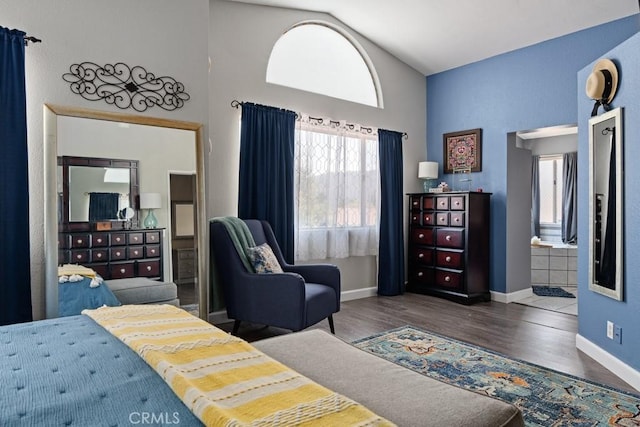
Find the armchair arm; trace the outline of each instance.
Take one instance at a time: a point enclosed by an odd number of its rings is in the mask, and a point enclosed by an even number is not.
[[[330,264],[302,264],[294,265],[286,264],[281,267],[287,272],[296,273],[302,276],[306,282],[322,284],[333,288],[336,294],[338,308],[339,305],[341,289],[340,278],[340,271],[337,266]]]

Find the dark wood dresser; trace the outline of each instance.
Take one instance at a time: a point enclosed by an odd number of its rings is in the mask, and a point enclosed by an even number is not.
[[[467,304],[480,300],[489,301],[490,231],[490,193],[472,192],[449,192],[445,193],[409,193],[410,210],[408,240],[408,278],[407,291],[444,297]]]
[[[164,229],[141,229],[131,230],[119,229],[121,230],[63,232],[59,233],[58,245],[59,249],[58,264],[80,264],[93,269],[105,279],[116,279],[138,277],[146,277],[158,280],[163,280],[163,253],[162,249]]]

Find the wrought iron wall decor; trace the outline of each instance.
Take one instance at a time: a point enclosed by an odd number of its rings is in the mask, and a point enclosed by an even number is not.
[[[81,62],[83,63],[70,65],[70,73],[63,74],[63,79],[70,84],[71,91],[88,100],[95,101],[103,100],[122,109],[131,107],[137,111],[141,112],[155,106],[171,111],[182,107],[190,97],[184,90],[184,85],[173,78],[168,76],[157,77],[141,66],[130,67],[123,63],[107,64],[102,67],[92,62]]]

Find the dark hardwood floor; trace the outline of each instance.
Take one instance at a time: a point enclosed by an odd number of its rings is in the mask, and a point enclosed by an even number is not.
[[[517,304],[506,304],[494,302],[483,302],[468,306],[430,296],[407,293],[396,297],[371,297],[342,303],[341,311],[334,315],[336,335],[348,342],[401,326],[409,325],[487,348],[505,355],[624,390],[637,392],[624,381],[575,348],[575,339],[578,325],[576,316]],[[249,341],[253,341],[290,332],[282,329],[242,323],[238,335]],[[324,321],[312,327],[329,331],[328,321]],[[232,329],[232,323],[225,323],[216,326],[228,331]]]

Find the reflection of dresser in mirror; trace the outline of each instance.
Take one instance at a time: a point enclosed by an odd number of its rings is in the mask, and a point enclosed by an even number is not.
[[[79,264],[93,269],[104,279],[119,279],[137,277],[146,277],[157,280],[164,280],[163,249],[164,229],[137,229],[137,216],[134,209],[133,221],[122,216],[121,212],[128,207],[135,208],[139,191],[139,161],[133,160],[71,156],[58,156],[58,163],[60,170],[62,194],[58,241],[58,264]],[[112,196],[112,199],[94,196]]]

